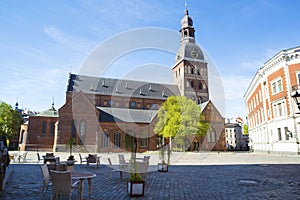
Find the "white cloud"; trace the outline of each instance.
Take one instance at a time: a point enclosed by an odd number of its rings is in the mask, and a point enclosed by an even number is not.
[[[53,26],[45,26],[44,28],[44,32],[51,38],[63,46],[77,52],[86,54],[93,48],[94,48],[97,43],[97,42],[92,41],[85,38],[81,38],[64,32],[58,28]]]

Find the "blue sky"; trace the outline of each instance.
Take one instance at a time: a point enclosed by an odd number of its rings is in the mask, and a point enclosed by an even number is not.
[[[178,31],[180,27],[180,21],[184,13],[184,0],[117,0],[79,1],[73,0],[33,1],[1,0],[0,5],[0,65],[1,69],[0,90],[0,99],[12,105],[18,101],[21,108],[28,108],[32,110],[41,111],[48,109],[54,97],[56,109],[64,105],[68,76],[70,72],[79,73],[82,64],[92,50],[99,44],[117,34],[137,28],[150,27],[158,27]],[[209,55],[213,61],[223,81],[226,103],[226,117],[246,116],[243,96],[257,69],[265,62],[280,50],[300,45],[300,27],[298,21],[300,17],[300,0],[250,0],[187,0],[189,13],[193,19],[196,32],[196,41]],[[167,52],[154,52],[148,50],[130,54],[119,59],[113,64],[115,68],[107,72],[107,76],[119,78],[123,76],[120,70],[130,71],[130,66],[145,65],[149,63],[158,63],[171,68],[174,61],[175,55]]]

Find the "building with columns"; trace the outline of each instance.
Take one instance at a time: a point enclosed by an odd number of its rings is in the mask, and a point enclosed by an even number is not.
[[[298,89],[300,81],[300,47],[296,47],[294,48],[286,49],[279,52],[267,61],[257,72],[244,95],[244,98],[246,103],[249,127],[249,144],[252,150],[256,151],[300,154],[300,148],[299,142],[300,132],[300,119],[299,110],[292,96],[293,91]]]

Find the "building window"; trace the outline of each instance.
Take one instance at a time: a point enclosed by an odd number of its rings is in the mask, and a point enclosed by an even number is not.
[[[86,122],[85,121],[81,121],[80,124],[80,140],[82,145],[83,145],[85,141],[86,129]]]
[[[272,103],[273,108],[274,118],[283,117],[281,116],[286,116],[286,110],[285,106],[286,108],[285,100],[280,100],[282,101],[277,101]]]
[[[190,82],[188,81],[186,81],[186,86],[189,87],[190,87]]]
[[[42,123],[42,133],[41,131],[42,134],[40,135],[44,136],[46,133],[46,128],[47,124],[44,120]]]
[[[282,90],[282,79],[281,78],[274,81],[271,83],[272,87],[272,93],[273,95],[281,92]]]
[[[50,125],[50,135],[53,136],[55,131],[55,122],[51,122]]]
[[[297,82],[299,86],[300,84],[300,72],[297,73],[297,78],[298,82]]]
[[[288,127],[284,127],[285,135],[285,140],[289,140],[289,136],[290,132],[288,129]]]
[[[109,135],[108,131],[106,129],[102,132],[102,136],[101,145],[103,147],[108,147]]]
[[[194,84],[192,80],[190,84],[193,89],[194,85]]]
[[[119,132],[115,132],[114,135],[114,143],[115,147],[121,147],[121,142],[120,133]]]
[[[214,143],[216,142],[216,133],[214,129],[212,128],[211,127],[207,136],[207,142],[211,142]],[[231,135],[230,133],[230,137],[233,137]],[[231,133],[231,128],[230,131]]]
[[[194,69],[195,68],[191,67],[191,74],[194,74]]]
[[[140,138],[140,148],[148,148],[148,138]]]
[[[142,134],[141,132],[141,136],[139,140],[140,144],[140,148],[148,148],[148,136],[147,132],[143,132]]]
[[[75,138],[76,138],[76,133],[77,133],[75,121],[73,119],[72,121],[72,137]]]
[[[158,105],[156,104],[151,104],[150,110],[151,109],[158,109]]]
[[[130,108],[135,108],[136,106],[136,102],[135,101],[131,101],[130,104]]]
[[[281,141],[282,139],[281,132],[281,128],[278,128],[278,140]]]
[[[201,82],[200,82],[198,86],[198,89],[201,90],[203,89],[203,86]]]

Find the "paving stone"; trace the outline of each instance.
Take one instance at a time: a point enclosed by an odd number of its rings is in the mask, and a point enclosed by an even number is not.
[[[169,172],[163,173],[155,171],[149,173],[146,184],[144,197],[136,198],[130,198],[127,194],[127,187],[125,179],[120,179],[118,173],[113,173],[112,179],[109,179],[110,170],[105,163],[102,163],[99,169],[88,169],[79,165],[74,166],[76,171],[90,171],[97,175],[93,180],[93,192],[92,199],[118,200],[121,199],[172,199],[176,200],[189,199],[283,199],[299,199],[300,193],[300,164],[290,164],[286,163],[282,164],[278,163],[274,164],[274,157],[270,157],[261,155],[256,157],[264,161],[262,164],[256,162],[253,164],[237,164],[233,161],[232,164],[228,164],[231,158],[234,160],[236,156],[241,160],[241,156],[232,154],[230,155],[224,154],[227,163],[223,165],[213,163],[209,165],[203,164],[195,165],[190,165],[188,160],[193,159],[193,154],[187,154],[187,157],[183,160],[189,164],[186,164],[177,159],[176,163],[169,167]],[[18,163],[8,166],[13,169],[13,173],[10,182],[6,187],[5,191],[1,194],[0,199],[6,200],[10,200],[23,199],[21,200],[51,199],[51,190],[50,188],[43,199],[40,193],[42,184],[42,176],[39,164],[33,162],[25,164]],[[86,181],[84,181],[84,199],[90,199],[88,195],[88,186]],[[73,192],[72,199],[78,199],[77,192]],[[216,159],[215,155],[212,156],[214,163]],[[154,165],[152,165],[153,170],[158,168]],[[247,159],[246,155],[242,156],[245,160]],[[294,157],[295,160],[299,160],[299,157]],[[249,153],[250,159],[253,157]],[[247,163],[250,163],[248,158]],[[269,159],[270,162],[265,162]]]

